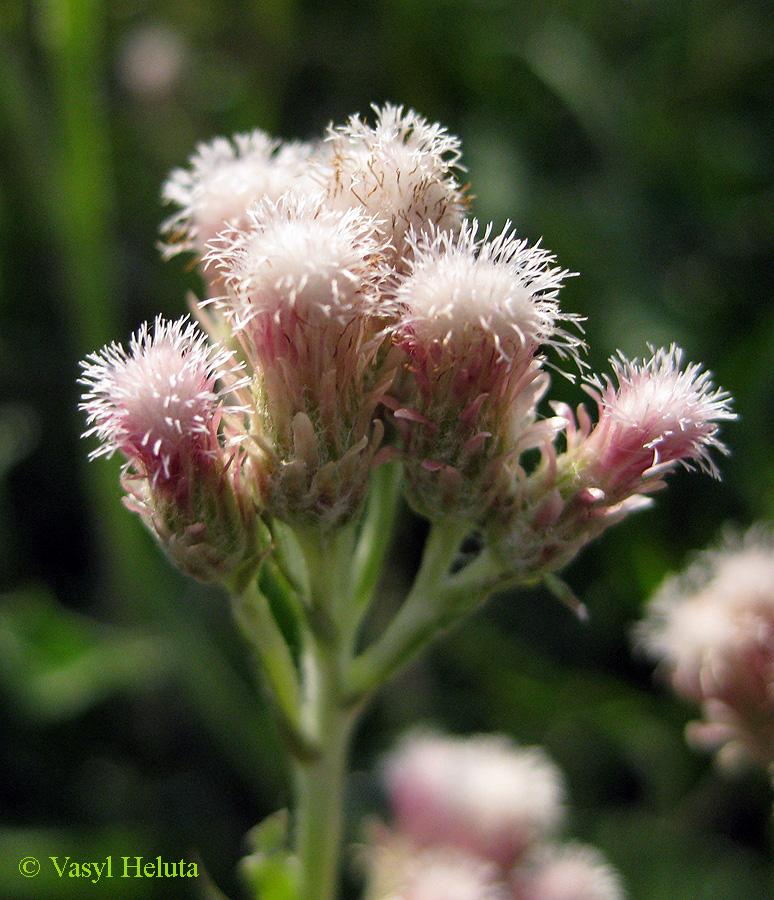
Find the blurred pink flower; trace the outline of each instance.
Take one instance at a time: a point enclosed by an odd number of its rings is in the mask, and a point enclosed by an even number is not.
[[[774,537],[771,530],[757,526],[742,537],[728,535],[720,548],[704,552],[682,575],[668,577],[653,597],[646,617],[636,631],[640,645],[662,666],[676,692],[687,699],[701,704],[705,722],[690,724],[688,738],[710,749],[722,748],[721,761],[730,762],[747,755],[767,765],[774,763]]]
[[[535,854],[534,858],[515,868],[511,878],[511,900],[623,900],[624,892],[618,876],[595,848],[574,844],[569,844],[559,847],[543,847]]]
[[[382,827],[371,829],[370,842],[366,852],[368,871],[368,883],[364,900],[509,900],[509,895],[500,871],[492,862],[468,854],[455,847],[419,847],[401,835]]]
[[[561,774],[539,748],[522,749],[501,737],[481,736],[463,739],[413,734],[385,762],[385,778],[396,827],[420,846],[449,845],[494,862],[505,870],[534,843],[557,829],[563,817]]]

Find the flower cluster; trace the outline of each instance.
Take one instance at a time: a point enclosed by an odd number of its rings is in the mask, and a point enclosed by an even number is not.
[[[579,318],[559,308],[558,294],[567,275],[550,253],[515,236],[509,224],[497,235],[467,218],[458,139],[409,110],[386,104],[370,125],[355,116],[317,143],[281,143],[258,131],[200,145],[187,168],[173,171],[162,194],[176,208],[163,227],[166,255],[193,252],[207,292],[193,307],[206,337],[193,326],[157,324],[153,338],[143,329],[127,353],[114,346],[86,362],[84,406],[105,453],[119,449],[127,459],[125,480],[131,499],[166,547],[203,547],[228,570],[237,558],[233,529],[254,515],[328,533],[358,519],[375,466],[396,455],[404,466],[407,496],[414,509],[434,522],[452,522],[483,535],[496,562],[513,581],[532,580],[566,563],[588,540],[644,502],[676,464],[693,461],[713,473],[718,422],[732,417],[727,393],[713,388],[707,372],[683,362],[679,349],[659,350],[647,361],[614,360],[615,379],[584,379],[600,410],[596,426],[585,411],[554,404],[554,415],[541,416],[537,406],[549,388],[548,364],[583,369]],[[522,461],[525,452],[538,448],[542,462],[530,470]],[[257,528],[245,525],[250,547]]]
[[[637,627],[638,642],[661,664],[675,691],[689,701],[700,703],[705,721],[689,724],[688,737],[694,743],[708,749],[720,749],[720,762],[730,763],[746,756],[769,766],[774,763],[774,535],[769,528],[755,527],[742,536],[729,533],[719,548],[706,551],[681,575],[668,577],[653,597],[645,620]]]
[[[594,848],[556,841],[564,815],[562,779],[557,769],[539,748],[522,749],[498,735],[457,739],[428,734],[413,734],[387,759],[384,777],[395,825],[390,829],[381,825],[373,827],[367,861],[369,881],[367,898],[403,900],[445,900],[458,897],[462,900],[616,900],[624,896],[617,876]]]

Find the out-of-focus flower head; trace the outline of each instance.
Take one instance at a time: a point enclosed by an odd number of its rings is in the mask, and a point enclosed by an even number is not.
[[[90,426],[85,435],[96,435],[102,443],[90,456],[112,456],[117,450],[125,456],[123,483],[128,493],[127,505],[141,515],[171,557],[185,570],[199,578],[220,577],[251,560],[255,552],[256,512],[251,492],[243,485],[239,468],[240,418],[245,410],[233,400],[246,383],[229,350],[212,346],[194,324],[184,319],[169,323],[157,317],[152,333],[145,324],[132,339],[128,350],[114,343],[84,361],[81,383],[86,387],[82,404]],[[229,437],[221,437],[224,420]]]
[[[695,364],[682,365],[682,351],[674,346],[655,351],[650,359],[629,361],[622,354],[611,360],[617,385],[611,378],[587,378],[585,387],[598,403],[599,413],[596,426],[582,405],[576,417],[566,404],[552,404],[562,425],[566,447],[561,454],[550,440],[542,444],[542,462],[531,474],[520,479],[510,505],[490,528],[491,545],[512,570],[526,580],[559,568],[571,560],[586,543],[629,514],[650,504],[647,495],[665,486],[664,477],[681,464],[689,468],[694,463],[714,475],[718,475],[711,451],[728,452],[718,437],[719,422],[734,419],[728,392],[713,386],[710,374]]]
[[[712,749],[721,748],[720,761],[730,763],[746,756],[768,765],[774,764],[774,538],[771,529],[758,526],[741,537],[729,532],[720,548],[706,551],[681,575],[668,577],[651,600],[646,617],[636,631],[639,643],[662,666],[677,694],[700,704],[706,721],[689,725],[688,736],[696,744]]]
[[[502,736],[486,736],[458,739],[417,732],[410,734],[384,764],[384,774],[393,823],[390,828],[376,822],[368,829],[364,856],[367,878],[366,900],[446,900],[450,898],[493,900],[622,900],[624,895],[617,875],[595,849],[571,843],[556,843],[558,828],[564,816],[562,780],[558,771],[539,748],[521,749]]]
[[[355,114],[344,126],[331,126],[327,137],[328,153],[321,157],[318,180],[327,192],[329,204],[338,208],[360,207],[375,219],[384,239],[391,247],[391,262],[397,270],[402,270],[411,253],[407,237],[411,231],[421,233],[432,226],[441,231],[457,232],[465,216],[464,196],[454,173],[459,169],[460,141],[436,123],[431,124],[411,110],[388,104],[381,108],[375,107],[376,121],[372,126]]]
[[[449,845],[490,860],[505,870],[538,840],[555,831],[563,817],[563,787],[560,773],[539,748],[522,749],[500,736],[482,736],[460,739],[413,733],[407,737],[385,763],[385,778],[396,827],[420,846]]]
[[[443,846],[421,847],[401,835],[380,826],[372,829],[366,859],[369,878],[364,900],[508,900],[509,894],[498,867],[490,861],[468,854],[456,847]]]
[[[271,138],[261,130],[255,130],[249,133],[237,134],[231,140],[220,137],[208,143],[201,143],[191,159],[189,168],[179,168],[173,171],[165,183],[162,192],[163,202],[177,206],[177,210],[161,227],[167,241],[163,248],[167,257],[185,251],[194,251],[199,258],[205,255],[207,243],[228,227],[239,227],[245,225],[248,206],[264,198],[276,200],[289,189],[310,190],[310,159],[316,151],[312,145],[299,142],[280,142]]]
[[[380,352],[390,311],[380,292],[385,278],[384,246],[371,219],[359,209],[330,210],[318,198],[288,193],[275,203],[266,200],[249,208],[245,227],[226,230],[212,245],[206,261],[218,271],[227,291],[218,304],[233,328],[256,375],[255,383],[262,426],[278,465],[269,502],[273,512],[286,518],[308,518],[331,525],[352,515],[359,507],[384,430],[375,413],[393,377]]]
[[[511,900],[623,900],[624,892],[618,875],[595,848],[571,843],[560,847],[541,847],[532,858],[514,869],[511,878]]]
[[[412,239],[413,254],[408,274],[395,293],[401,316],[391,330],[396,344],[406,351],[415,389],[395,411],[406,432],[405,462],[413,499],[420,510],[432,518],[454,515],[475,520],[483,518],[493,500],[508,492],[518,454],[556,434],[557,419],[536,423],[536,405],[548,385],[541,348],[554,347],[561,356],[576,358],[582,341],[563,326],[578,323],[577,317],[560,312],[557,295],[568,273],[554,265],[554,258],[543,249],[516,238],[507,226],[497,237],[479,236],[476,221],[464,225],[457,236],[442,231]]]
[[[170,95],[180,82],[191,63],[181,33],[163,25],[146,24],[129,31],[122,43],[118,64],[118,77],[123,87],[137,99],[146,100],[162,99]]]

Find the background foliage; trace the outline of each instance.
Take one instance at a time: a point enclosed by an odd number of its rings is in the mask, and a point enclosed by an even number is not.
[[[281,137],[313,137],[329,123],[388,100],[412,107],[461,136],[477,217],[501,227],[509,217],[530,241],[542,237],[562,265],[580,273],[564,290],[564,307],[586,315],[591,365],[599,371],[617,347],[634,356],[675,340],[734,394],[740,419],[723,432],[734,454],[722,465],[724,481],[680,472],[652,510],[626,522],[584,553],[565,575],[591,612],[585,625],[541,590],[499,598],[392,685],[369,713],[355,745],[351,817],[380,808],[373,768],[398,731],[420,720],[459,733],[491,729],[544,745],[568,776],[572,835],[599,845],[624,876],[632,900],[728,900],[772,894],[771,791],[762,773],[718,774],[710,760],[685,748],[681,728],[694,712],[673,700],[631,652],[630,628],[659,579],[717,536],[722,523],[774,519],[774,184],[774,8],[768,0],[383,0],[268,0],[5,0],[0,6],[0,781],[0,895],[10,898],[178,898],[197,896],[185,880],[118,879],[95,885],[18,875],[20,857],[135,855],[176,859],[195,850],[215,879],[234,897],[244,832],[287,799],[276,738],[220,597],[176,576],[119,499],[118,464],[86,464],[76,382],[79,358],[112,340],[125,341],[143,319],[181,315],[195,279],[180,261],[162,265],[157,253],[160,185],[169,169],[186,161],[197,141],[258,126]],[[404,515],[387,587],[400,585],[411,569],[423,523]],[[577,403],[579,392],[558,378],[554,391]]]

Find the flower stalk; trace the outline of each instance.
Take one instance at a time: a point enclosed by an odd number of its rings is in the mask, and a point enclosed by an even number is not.
[[[351,735],[356,719],[355,711],[342,703],[341,690],[342,675],[340,650],[335,640],[316,639],[309,642],[303,662],[305,676],[304,721],[315,735],[318,752],[308,757],[296,757],[293,766],[293,778],[296,806],[295,835],[295,851],[299,860],[300,896],[313,900],[332,900],[336,895],[341,854],[346,769]]]

